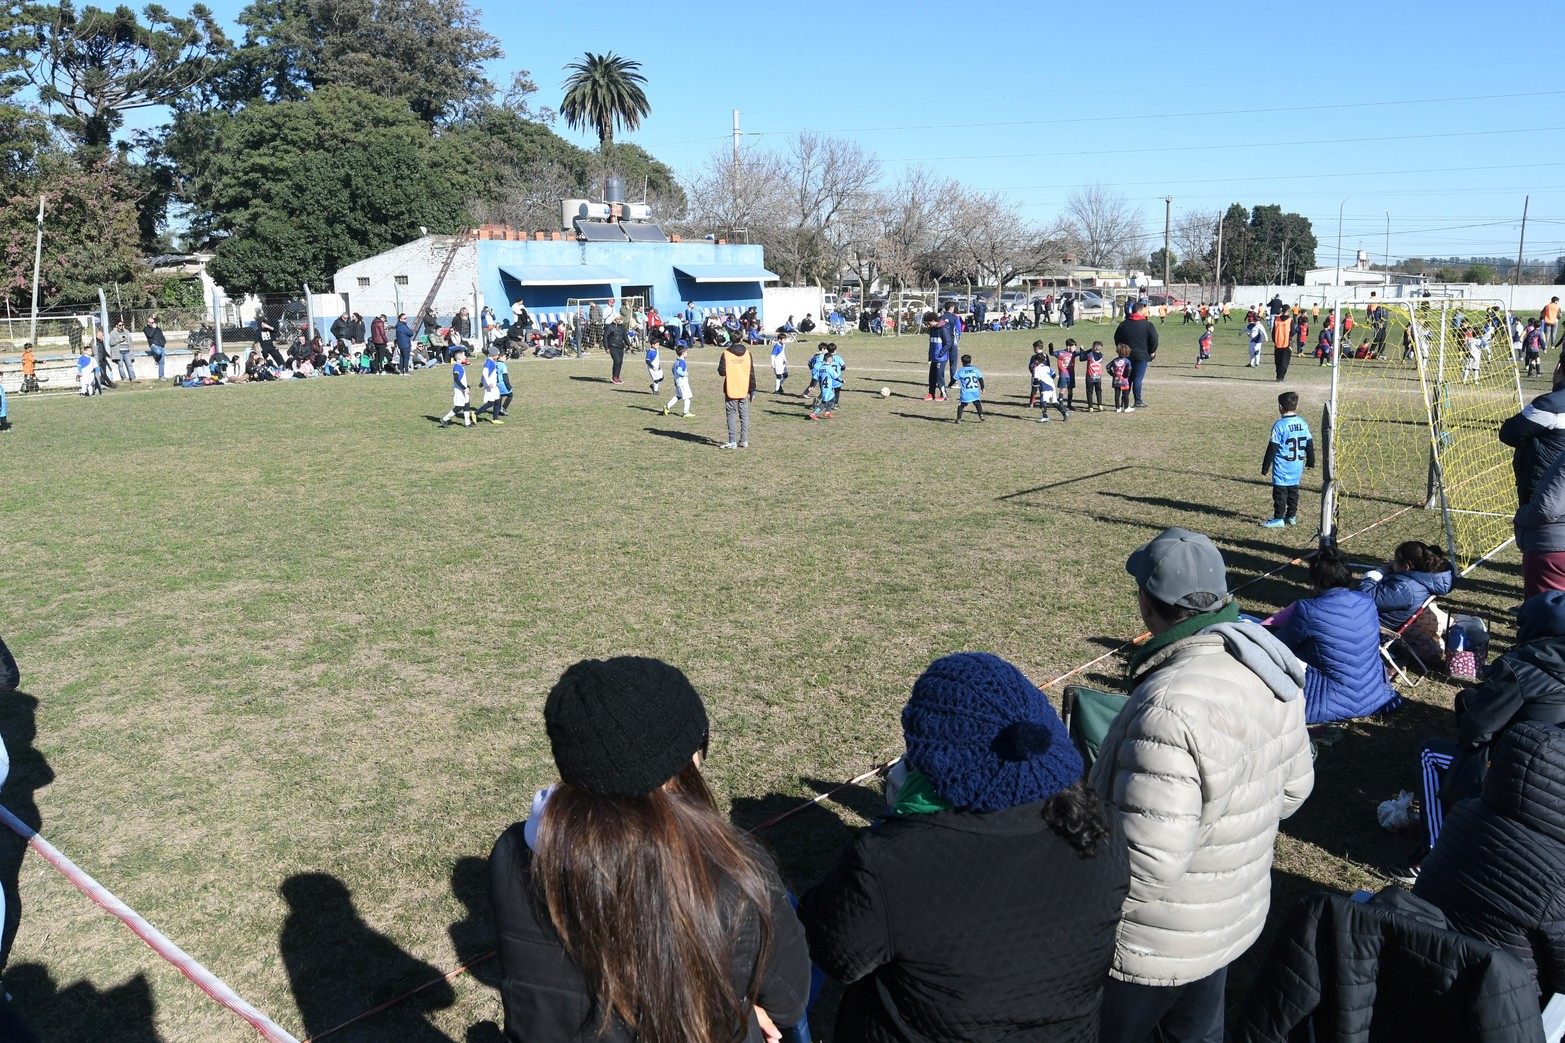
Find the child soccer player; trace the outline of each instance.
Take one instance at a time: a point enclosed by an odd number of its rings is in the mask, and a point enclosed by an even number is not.
[[[674,406],[682,399],[684,404],[683,417],[689,418],[692,414],[690,408],[692,397],[688,374],[688,364],[686,358],[688,346],[683,343],[676,350],[676,358],[672,370],[675,386],[675,395],[668,402],[663,410],[664,416],[669,415]]]
[[[1074,410],[1075,369],[1077,345],[1074,339],[1067,339],[1064,343],[1064,347],[1054,353],[1057,393],[1066,398],[1065,408]]]
[[[970,405],[974,408],[980,422],[984,420],[981,397],[984,386],[983,373],[973,366],[971,355],[963,355],[960,359],[961,367],[955,372],[955,378],[958,384],[958,401],[955,422],[960,423],[965,409]]]
[[[785,381],[788,375],[788,367],[786,355],[786,341],[784,336],[778,334],[771,349],[771,365],[776,383],[773,394],[783,394]]]
[[[1039,423],[1049,422],[1047,412],[1051,403],[1059,410],[1062,420],[1069,420],[1069,413],[1060,399],[1057,383],[1057,374],[1051,369],[1050,361],[1046,360],[1034,370],[1034,375],[1040,384],[1038,399],[1040,410]]]
[[[498,348],[491,348],[486,352],[481,374],[481,384],[484,396],[479,412],[481,418],[485,410],[491,410],[490,423],[503,424],[499,417],[500,402],[499,381],[499,369],[497,361]]]
[[[805,389],[801,394],[802,397],[810,398],[812,391],[816,389],[818,384],[818,374],[820,365],[825,356],[827,342],[819,342],[815,353],[810,360],[808,367],[810,378]],[[813,410],[817,406],[817,401],[811,397],[808,407]]]
[[[835,355],[836,349],[835,343],[826,343],[815,376],[820,389],[820,400],[818,408],[809,413],[810,419],[831,418],[842,384],[842,363]]]
[[[497,387],[501,397],[497,403],[499,416],[508,415],[508,409],[514,394],[514,388],[509,379],[508,364],[503,354],[498,354],[495,359],[497,367]]]
[[[5,432],[11,430],[11,425],[8,419],[8,407],[6,393],[2,384],[0,384],[0,432]]]
[[[36,358],[31,342],[24,344],[22,355],[22,369],[23,379],[21,389],[22,393],[36,392],[40,391],[39,383],[36,374]]]
[[[1262,523],[1263,527],[1274,528],[1297,524],[1299,488],[1303,467],[1315,467],[1314,447],[1308,423],[1297,414],[1298,396],[1297,392],[1284,392],[1278,396],[1280,419],[1274,423],[1261,468],[1262,476],[1271,473],[1274,517]]]
[[[1119,344],[1117,350],[1117,357],[1109,363],[1108,370],[1114,390],[1116,412],[1123,413],[1135,410],[1131,403],[1131,383],[1132,365],[1129,358],[1130,346],[1125,344]]]
[[[649,338],[645,351],[644,359],[649,375],[651,391],[654,395],[660,393],[660,386],[664,376],[660,359],[660,352],[657,340]]]
[[[1102,341],[1094,341],[1091,347],[1078,352],[1078,357],[1082,360],[1084,367],[1084,386],[1087,412],[1103,412],[1102,397],[1103,376],[1105,369]]]
[[[463,414],[464,427],[475,426],[476,422],[470,402],[470,394],[466,376],[466,349],[456,344],[451,351],[453,388],[453,406],[441,421],[443,427],[448,426],[459,411]]]
[[[1542,332],[1536,319],[1529,319],[1522,340],[1527,376],[1541,375],[1541,356],[1545,348]],[[1412,356],[1411,348],[1404,348],[1404,361]],[[1405,336],[1405,340],[1411,340],[1410,336]]]
[[[81,396],[89,396],[101,392],[97,382],[97,364],[90,347],[84,344],[77,361],[78,375]]]
[[[1036,406],[1041,389],[1040,379],[1037,374],[1037,370],[1040,365],[1048,370],[1050,355],[1045,349],[1044,344],[1041,340],[1034,340],[1032,347],[1032,354],[1028,362],[1028,369],[1030,376],[1030,389],[1029,408]]]
[[[1195,366],[1199,369],[1205,361],[1209,361],[1213,335],[1213,326],[1212,322],[1207,322],[1198,341],[1198,356]]]

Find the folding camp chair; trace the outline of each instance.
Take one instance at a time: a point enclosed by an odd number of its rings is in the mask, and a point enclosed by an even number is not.
[[[1399,629],[1393,630],[1382,625],[1380,632],[1381,637],[1379,651],[1386,664],[1389,678],[1399,678],[1410,686],[1415,686],[1430,672],[1430,668],[1410,643],[1404,640],[1404,636],[1420,619],[1425,612],[1431,610],[1436,600],[1435,595],[1429,595]],[[1419,671],[1418,680],[1411,677],[1396,660],[1393,653],[1397,646],[1415,663]]]
[[[1065,688],[1062,699],[1062,718],[1073,742],[1089,767],[1097,758],[1102,740],[1112,723],[1129,699],[1128,695],[1109,693],[1071,684]]]

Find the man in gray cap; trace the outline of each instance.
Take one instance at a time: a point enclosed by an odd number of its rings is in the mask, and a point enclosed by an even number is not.
[[[1312,790],[1313,774],[1301,690],[1304,667],[1260,625],[1239,620],[1237,605],[1229,600],[1223,556],[1205,535],[1173,527],[1130,554],[1125,568],[1137,582],[1139,612],[1151,636],[1130,659],[1132,695],[1104,738],[1089,783],[1118,814],[1129,844],[1132,880],[1118,929],[1116,952],[1102,1006],[1102,1043],[1141,1043],[1157,1028],[1170,1043],[1222,1043],[1226,968],[1259,937],[1269,909],[1271,860],[1279,821],[1293,813]]]

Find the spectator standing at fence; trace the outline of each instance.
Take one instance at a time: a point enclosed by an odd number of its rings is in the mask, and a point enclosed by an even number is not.
[[[336,346],[348,347],[351,343],[351,314],[345,310],[330,324],[329,331]]]
[[[413,327],[409,324],[405,313],[399,313],[394,333],[398,354],[397,372],[405,375],[411,372],[411,361],[414,333]],[[376,351],[377,358],[386,353],[384,340]]]
[[[158,316],[154,315],[148,318],[143,334],[148,344],[148,354],[156,360],[158,371],[158,376],[160,380],[165,378],[166,337],[164,331],[160,328]]]
[[[351,344],[356,348],[361,346],[365,343],[366,331],[365,321],[360,313],[353,312],[350,319],[348,336]]]
[[[1170,1043],[1222,1043],[1227,966],[1253,944],[1263,929],[1270,903],[1272,856],[1280,819],[1291,816],[1313,789],[1313,767],[1304,718],[1303,670],[1291,653],[1259,625],[1240,621],[1237,605],[1228,599],[1224,559],[1208,537],[1173,527],[1130,554],[1125,567],[1137,583],[1139,615],[1152,635],[1130,660],[1133,693],[1103,739],[1089,782],[1117,813],[1129,846],[1132,879],[1118,930],[1118,944],[1102,1006],[1102,1043],[1141,1043],[1159,1029]]]
[[[109,333],[108,340],[109,351],[116,357],[122,379],[128,382],[136,382],[132,358],[133,346],[129,332],[125,328],[123,319],[116,321]]]

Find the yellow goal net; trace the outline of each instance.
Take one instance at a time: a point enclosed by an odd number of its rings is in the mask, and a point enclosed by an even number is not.
[[[1323,540],[1379,532],[1373,539],[1387,555],[1397,542],[1415,538],[1442,546],[1463,574],[1510,541],[1516,503],[1510,450],[1496,438],[1500,424],[1520,408],[1521,394],[1516,353],[1510,337],[1510,317],[1498,301],[1442,298],[1383,301],[1343,300],[1332,311],[1331,328],[1335,354],[1331,393],[1322,423],[1324,462],[1321,533]]]

